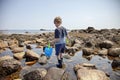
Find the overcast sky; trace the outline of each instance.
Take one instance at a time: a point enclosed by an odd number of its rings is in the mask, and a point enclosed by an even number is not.
[[[63,20],[63,26],[69,29],[85,29],[89,26],[92,26],[96,28],[96,29],[107,28],[120,28],[120,0],[0,0],[0,29],[27,29],[25,30],[32,29],[42,29],[40,28],[49,29],[54,29],[55,27],[53,23],[53,21],[54,17],[59,16],[61,16]]]

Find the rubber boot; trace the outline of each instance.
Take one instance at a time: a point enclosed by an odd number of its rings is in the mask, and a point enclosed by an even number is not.
[[[63,58],[61,58],[61,62],[63,63]]]
[[[55,65],[59,68],[62,68],[62,60],[58,60],[58,65]]]

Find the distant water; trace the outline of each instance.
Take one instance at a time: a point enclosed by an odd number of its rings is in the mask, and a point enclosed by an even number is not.
[[[31,34],[37,34],[49,32],[53,32],[55,30],[0,30],[0,33],[9,34],[28,34],[26,33]]]

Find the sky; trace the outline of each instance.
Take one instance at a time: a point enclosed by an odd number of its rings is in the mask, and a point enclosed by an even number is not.
[[[11,29],[18,30],[28,30],[49,29],[55,29],[55,27],[53,21],[56,16],[60,16],[62,19],[62,26],[66,27],[68,29],[85,29],[89,26],[91,26],[97,29],[101,29],[106,28],[110,29],[113,28],[120,28],[120,0],[0,0],[0,30],[13,30]]]

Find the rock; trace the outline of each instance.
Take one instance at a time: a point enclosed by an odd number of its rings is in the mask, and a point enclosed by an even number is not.
[[[24,43],[23,42],[19,42],[18,46],[20,47],[24,47]]]
[[[25,41],[24,44],[31,44],[35,42],[32,41]]]
[[[74,70],[75,72],[80,69],[96,69],[96,66],[94,64],[86,63],[81,63],[83,64],[78,64],[74,66]]]
[[[111,65],[112,65],[112,67],[120,70],[120,59],[114,59]]]
[[[98,51],[98,55],[102,56],[106,56],[108,54],[108,50],[107,49],[103,49],[103,50]]]
[[[38,62],[41,64],[42,64],[42,65],[47,63],[47,57],[43,54],[41,54]]]
[[[65,71],[62,69],[55,67],[53,67],[49,69],[47,74],[46,75],[43,80],[62,80],[62,77]]]
[[[18,40],[14,39],[8,41],[8,45],[10,46],[15,44],[18,45]]]
[[[77,80],[110,80],[103,71],[97,70],[91,70],[83,69],[79,69],[77,72]]]
[[[11,49],[13,49],[19,46],[17,44],[13,44],[8,47]]]
[[[11,74],[21,69],[21,63],[18,61],[9,56],[4,56],[0,58],[0,78]]]
[[[23,52],[24,50],[24,48],[22,47],[16,47],[12,49],[12,52],[15,53]]]
[[[45,40],[41,38],[42,39],[36,39],[36,43],[41,43],[45,41]]]
[[[84,44],[86,45],[84,46],[89,48],[93,46],[92,42],[88,41]]]
[[[119,57],[120,53],[120,48],[112,48],[108,50],[108,55],[111,56],[115,57]]]
[[[75,47],[66,47],[65,53],[71,54],[69,53],[75,54],[78,49]]]
[[[13,57],[18,60],[24,59],[23,58],[25,54],[25,52],[19,52],[21,53],[17,53],[13,54]]]
[[[68,59],[72,58],[71,57],[69,54],[65,54],[64,53],[63,58]]]
[[[8,43],[4,41],[0,41],[0,49],[7,48],[8,47]]]
[[[108,40],[106,40],[104,41],[100,43],[99,42],[99,46],[102,50],[102,48],[106,48],[107,49],[112,48],[113,44],[114,43]]]
[[[28,43],[26,46],[27,49],[32,49],[32,48]]]
[[[93,55],[85,56],[83,54],[83,57],[90,61],[92,59]]]
[[[83,51],[83,55],[90,56],[88,55],[94,54],[94,50],[90,48],[83,48],[82,51]]]
[[[87,30],[88,34],[89,33],[95,30],[94,27],[88,27]]]
[[[43,68],[44,69],[41,68],[39,69],[38,69],[31,71],[23,76],[24,78],[24,80],[43,80],[43,79],[47,73],[47,70]]]
[[[29,61],[38,60],[40,57],[38,54],[31,50],[27,50],[25,54],[26,61],[28,62]]]
[[[64,73],[61,79],[62,80],[77,80],[75,75],[74,77],[72,74],[73,73],[71,73],[67,71],[65,72]]]
[[[76,51],[79,51],[81,49],[81,45],[79,44],[74,44],[74,46],[72,47],[76,48]]]
[[[95,65],[93,64],[85,63],[81,63],[83,64],[78,64],[74,66],[74,70],[75,70],[77,76],[77,80],[109,80],[109,79],[103,71],[97,70],[96,69]]]

